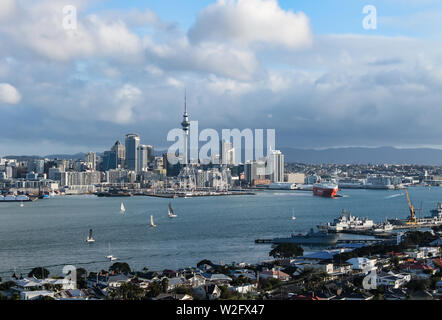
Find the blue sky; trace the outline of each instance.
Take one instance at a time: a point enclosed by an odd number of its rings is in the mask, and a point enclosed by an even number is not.
[[[73,0],[69,1],[43,0],[31,3],[25,0],[1,0],[0,5],[0,109],[2,116],[0,130],[0,154],[30,154],[69,153],[84,151],[104,151],[128,132],[139,132],[143,143],[168,148],[166,137],[169,130],[178,126],[181,120],[183,94],[186,87],[191,120],[200,120],[200,128],[259,128],[276,130],[277,147],[320,148],[346,146],[442,147],[441,109],[442,93],[442,1],[434,0],[317,0],[224,0],[167,1]],[[65,4],[74,5],[78,10],[77,28],[73,30],[64,28],[62,9]],[[377,10],[377,30],[363,30],[364,5],[374,5]]]

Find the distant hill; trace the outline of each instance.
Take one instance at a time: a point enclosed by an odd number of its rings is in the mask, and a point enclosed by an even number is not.
[[[286,163],[328,164],[330,163],[341,164],[409,164],[432,165],[442,165],[442,150],[427,148],[405,149],[399,149],[392,147],[366,148],[359,147],[351,147],[347,148],[335,148],[320,150],[288,148],[280,148],[284,154]]]
[[[9,159],[15,159],[19,161],[24,161],[34,159],[46,159],[44,158],[51,159],[58,159],[62,160],[75,159],[75,160],[80,159],[84,159],[85,157],[85,153],[78,153],[76,154],[57,154],[41,156],[26,156],[22,155],[18,156],[11,155],[2,157],[2,158]],[[101,154],[96,154],[99,155]]]

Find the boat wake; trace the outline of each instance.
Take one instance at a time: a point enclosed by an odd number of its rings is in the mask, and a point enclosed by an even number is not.
[[[398,193],[400,194],[396,194],[385,197],[385,199],[390,199],[394,198],[405,195],[402,193]]]

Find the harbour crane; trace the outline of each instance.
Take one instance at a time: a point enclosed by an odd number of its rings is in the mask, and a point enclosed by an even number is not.
[[[412,225],[416,225],[417,223],[417,221],[415,209],[412,203],[411,202],[408,192],[408,189],[405,189],[407,199],[410,212],[410,216],[408,221],[407,224]]]

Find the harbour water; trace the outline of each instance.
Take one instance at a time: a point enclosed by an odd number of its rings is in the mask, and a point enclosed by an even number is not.
[[[99,198],[95,196],[63,196],[27,203],[21,208],[18,203],[0,203],[0,276],[10,276],[15,269],[25,275],[32,267],[43,266],[59,276],[64,265],[72,265],[94,271],[108,268],[112,263],[106,260],[111,244],[111,253],[121,261],[128,262],[133,269],[140,270],[144,267],[155,270],[193,266],[202,259],[209,259],[216,263],[246,262],[254,263],[268,259],[269,245],[255,245],[254,240],[258,238],[268,238],[289,236],[291,232],[305,232],[318,224],[332,221],[344,209],[349,210],[356,216],[369,218],[379,222],[388,218],[406,218],[409,213],[404,191],[398,190],[343,190],[339,192],[344,197],[333,199],[314,197],[311,192],[295,191],[262,191],[253,196],[213,197],[168,199],[145,197],[117,198]],[[427,216],[442,198],[442,188],[428,188],[410,188],[409,192],[416,209],[422,208],[422,214]],[[170,201],[178,217],[173,219],[168,218],[167,206]],[[91,244],[85,242],[89,229],[93,229],[96,242]],[[149,228],[151,214],[158,228]],[[126,210],[123,215],[119,210],[123,200]],[[291,219],[293,213],[297,220]]]

